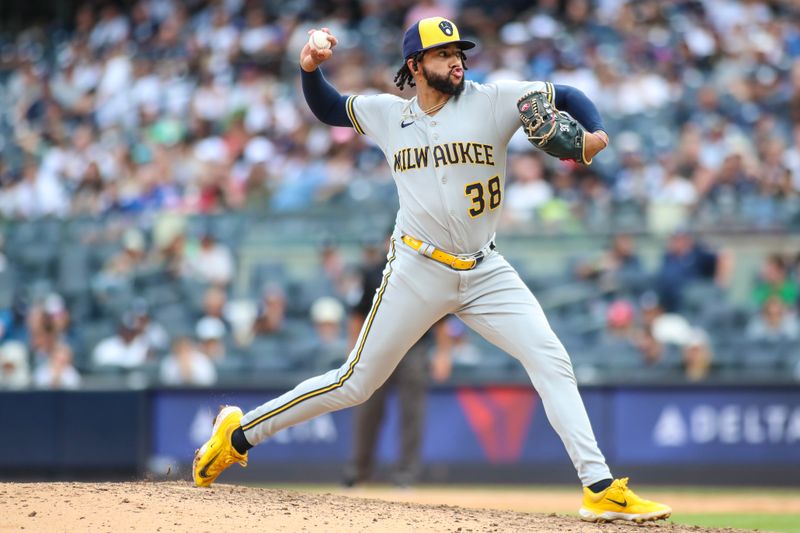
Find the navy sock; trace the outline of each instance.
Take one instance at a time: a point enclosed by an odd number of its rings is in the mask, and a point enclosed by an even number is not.
[[[598,493],[603,491],[609,487],[612,484],[613,480],[609,478],[610,479],[605,479],[592,484],[592,485],[588,486],[589,490],[590,490],[594,493]]]
[[[231,440],[232,445],[238,453],[243,454],[248,450],[253,447],[247,440],[244,433],[243,429],[239,427],[232,433]]]

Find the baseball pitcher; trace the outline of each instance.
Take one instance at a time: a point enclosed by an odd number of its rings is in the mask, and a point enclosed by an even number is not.
[[[403,42],[404,63],[394,78],[398,88],[415,87],[416,95],[409,100],[391,94],[341,96],[324,78],[318,67],[332,56],[337,40],[331,33],[313,35],[300,57],[303,92],[312,112],[325,124],[350,127],[374,140],[384,153],[398,188],[400,206],[381,284],[352,351],[342,367],[303,382],[294,389],[244,414],[238,407],[226,406],[217,416],[210,440],[196,453],[193,471],[197,486],[210,485],[224,469],[235,463],[246,464],[247,450],[282,429],[327,412],[350,407],[365,401],[388,377],[411,346],[439,319],[452,312],[479,334],[521,361],[542,400],[549,420],[561,438],[584,487],[580,516],[588,521],[627,520],[638,522],[669,518],[671,507],[639,498],[627,485],[627,478],[614,479],[597,444],[578,390],[569,356],[548,323],[537,300],[495,246],[495,231],[503,204],[507,143],[521,125],[532,144],[553,156],[586,164],[609,143],[597,108],[576,88],[539,81],[507,81],[483,85],[465,80],[466,52],[476,44],[461,38],[455,23],[440,17],[421,19],[406,31]]]

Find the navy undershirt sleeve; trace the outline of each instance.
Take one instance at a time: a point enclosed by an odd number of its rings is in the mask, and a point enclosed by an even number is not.
[[[590,99],[580,90],[571,86],[554,84],[555,94],[555,104],[556,108],[567,112],[590,132],[601,130],[605,131],[599,111]]]
[[[314,115],[322,122],[331,126],[352,127],[352,124],[348,117],[346,109],[347,95],[341,95],[322,75],[321,71],[318,67],[315,71],[309,73],[301,69],[301,76],[302,88],[305,99]]]

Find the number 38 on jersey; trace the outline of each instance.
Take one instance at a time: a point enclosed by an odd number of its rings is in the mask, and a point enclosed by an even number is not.
[[[486,183],[480,181],[467,184],[465,187],[465,195],[471,199],[472,204],[468,210],[470,217],[474,218],[483,214],[488,204],[489,210],[493,210],[500,206],[502,199],[502,194],[499,174],[489,178]]]

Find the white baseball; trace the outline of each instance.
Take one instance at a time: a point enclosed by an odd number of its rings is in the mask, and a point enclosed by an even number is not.
[[[331,44],[327,37],[327,33],[320,30],[315,30],[310,34],[309,39],[309,45],[317,50],[323,50],[331,48]]]

